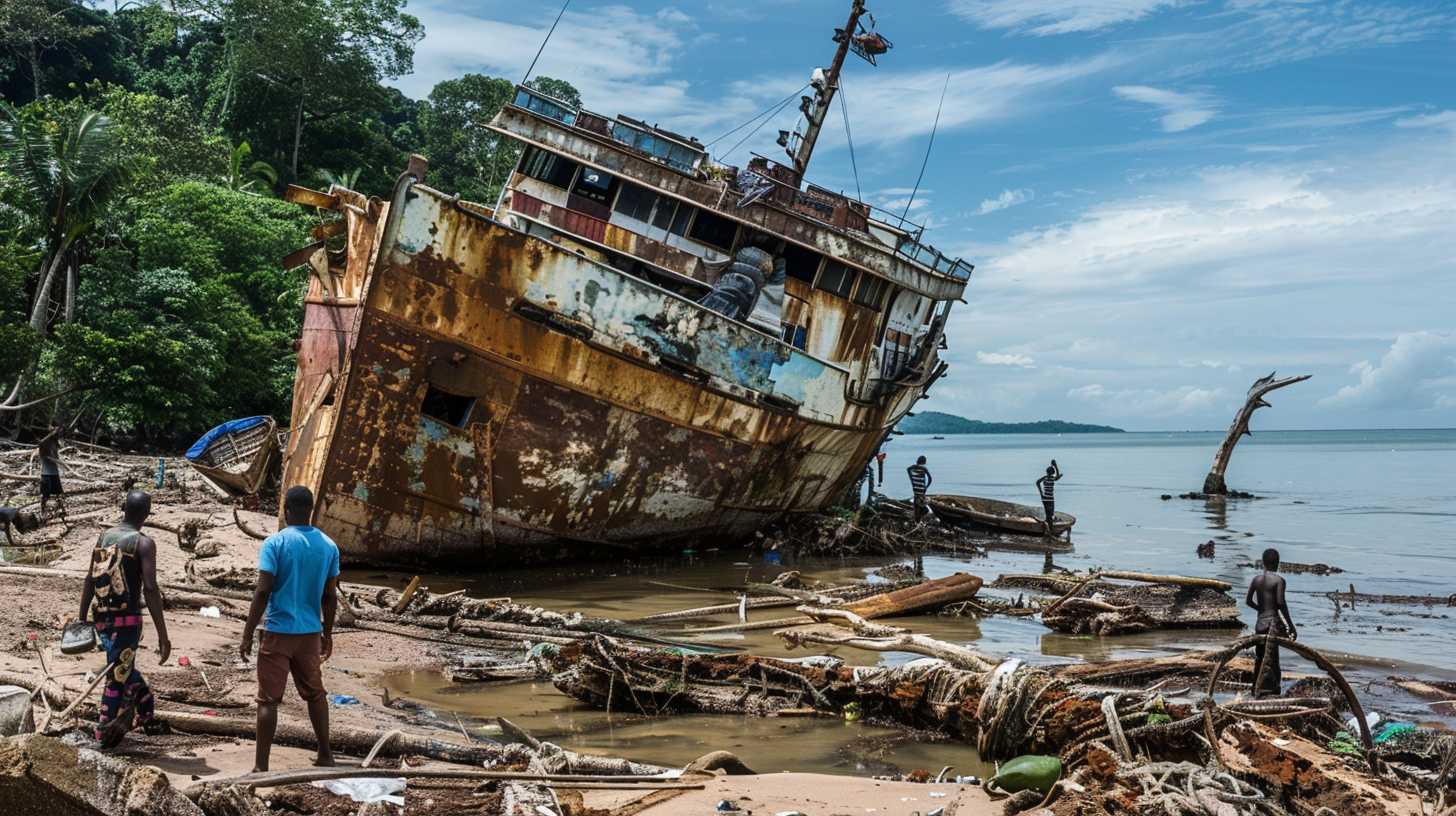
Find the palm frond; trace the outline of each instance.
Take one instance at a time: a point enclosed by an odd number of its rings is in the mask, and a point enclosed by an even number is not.
[[[28,125],[12,105],[0,101],[0,169],[13,178],[23,187],[42,213],[52,210],[50,205],[57,191],[59,170],[54,141],[40,128]]]

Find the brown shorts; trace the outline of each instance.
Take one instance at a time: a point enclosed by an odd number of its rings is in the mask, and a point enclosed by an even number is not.
[[[257,702],[262,703],[277,703],[282,701],[289,675],[293,677],[296,690],[304,701],[313,701],[321,698],[326,694],[321,677],[322,633],[300,634],[286,634],[263,631],[259,645],[257,675],[258,683]]]

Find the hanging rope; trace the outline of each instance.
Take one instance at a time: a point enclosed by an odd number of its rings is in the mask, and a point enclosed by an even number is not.
[[[530,64],[522,80],[521,84],[525,84],[533,71],[535,66],[561,19],[571,0],[565,0],[562,7],[544,39],[537,53]]]
[[[765,109],[731,130],[708,142],[704,145],[705,149],[732,135],[765,116],[780,109],[802,93],[802,91],[809,87],[809,82],[805,84],[785,98],[774,103]]]
[[[756,134],[761,129],[763,125],[770,121],[788,105],[792,99],[794,95],[792,95],[780,103],[768,116],[763,118],[756,126],[723,155],[732,155],[742,145]]]
[[[907,202],[900,221],[902,227],[912,206],[926,170],[933,145],[943,107],[943,104],[951,74],[947,73],[927,147],[922,166],[911,194]]]
[[[839,97],[851,162],[852,169],[856,185],[857,198],[862,201],[863,197],[860,185],[849,117],[847,106],[847,98],[842,77],[839,86]]]

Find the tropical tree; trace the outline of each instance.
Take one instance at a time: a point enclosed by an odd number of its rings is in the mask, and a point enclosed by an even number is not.
[[[365,169],[357,167],[353,169],[337,173],[325,168],[321,168],[315,172],[315,177],[322,186],[327,187],[335,185],[357,191],[359,180]]]
[[[61,311],[66,321],[73,317],[77,278],[76,265],[67,263],[68,253],[77,239],[91,229],[129,175],[129,165],[118,155],[110,118],[92,111],[53,127],[27,120],[15,107],[0,102],[0,170],[20,188],[23,205],[43,248],[29,315],[29,326],[36,335],[45,335],[50,321],[56,286],[65,268],[65,285]],[[0,407],[13,406],[18,400],[26,376],[22,374]]]
[[[272,188],[278,181],[278,173],[269,163],[259,160],[249,162],[252,150],[247,141],[242,141],[231,150],[226,185],[231,190],[243,192],[252,192],[253,187],[260,181]]]

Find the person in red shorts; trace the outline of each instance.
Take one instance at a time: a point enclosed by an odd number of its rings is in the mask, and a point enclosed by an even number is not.
[[[330,747],[328,705],[320,667],[332,654],[332,633],[337,607],[337,583],[340,559],[338,548],[328,536],[310,524],[314,499],[310,490],[296,485],[285,493],[284,513],[287,526],[264,541],[259,555],[258,580],[239,650],[245,661],[251,654],[256,628],[263,623],[257,663],[258,704],[254,771],[268,771],[271,747],[277,724],[277,709],[291,674],[297,693],[305,701],[318,744],[315,766],[332,766],[334,762]]]

